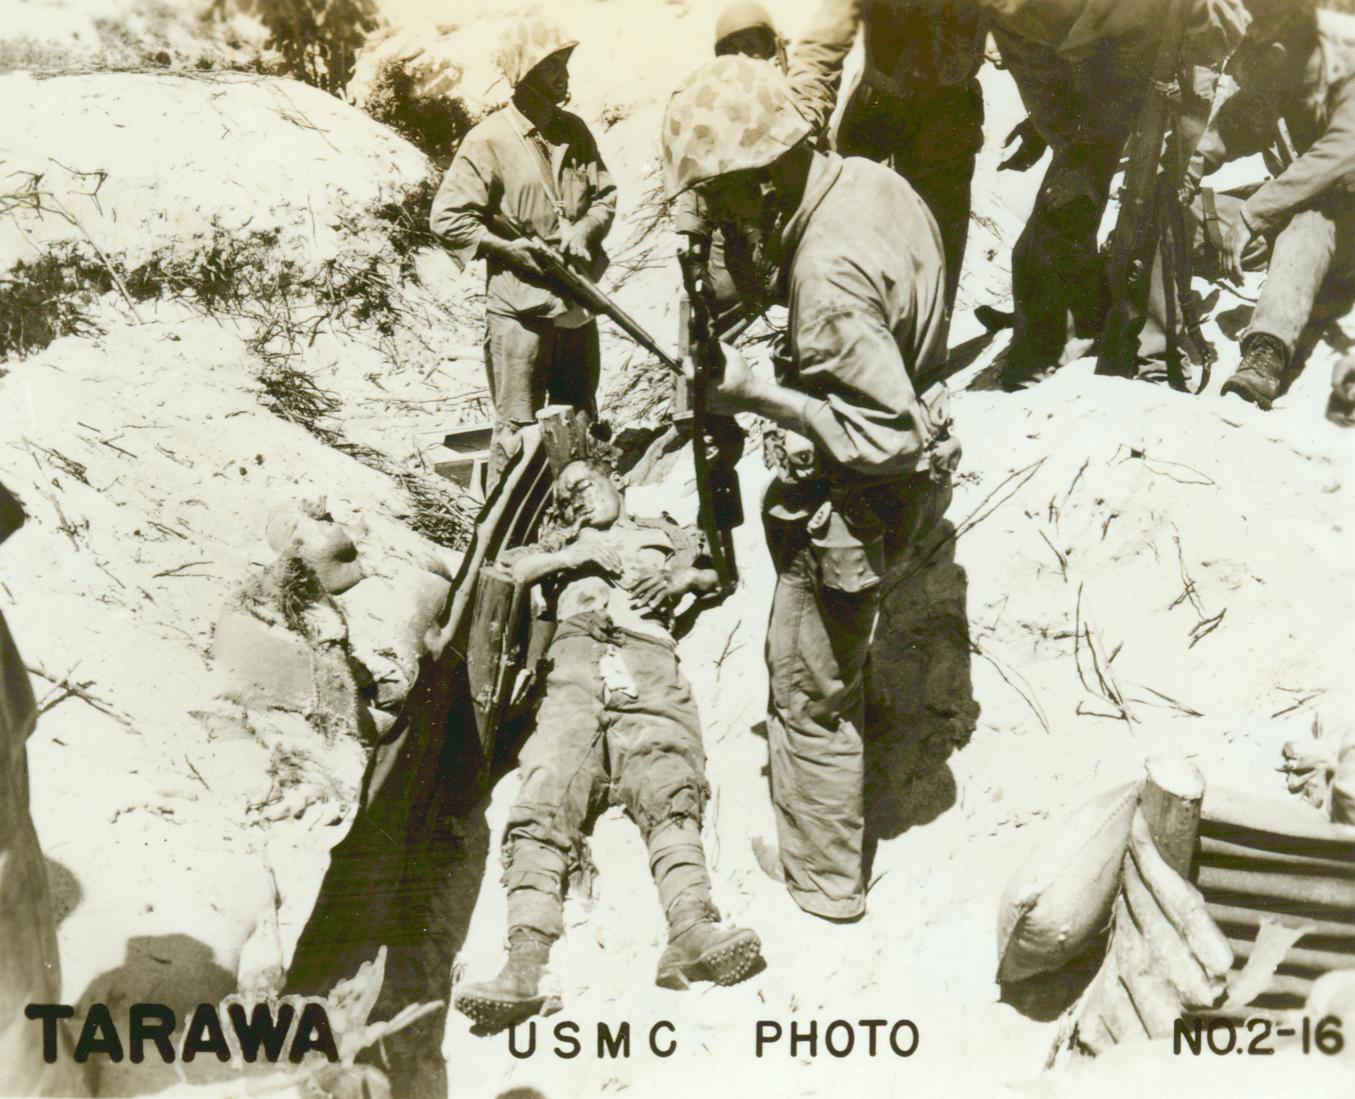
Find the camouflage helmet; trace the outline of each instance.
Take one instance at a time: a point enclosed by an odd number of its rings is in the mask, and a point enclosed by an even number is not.
[[[763,29],[771,33],[774,38],[777,32],[771,17],[763,6],[753,0],[733,0],[721,12],[717,20],[715,31],[715,43],[717,48],[726,39],[742,31],[756,29]]]
[[[770,62],[734,55],[715,58],[698,69],[672,94],[664,116],[662,137],[665,183],[671,197],[695,185],[734,172],[769,166],[810,134],[810,124],[797,109],[795,97],[784,75]]]
[[[504,78],[516,88],[539,64],[555,54],[573,50],[578,44],[576,40],[568,39],[557,26],[541,20],[521,20],[503,34],[495,61]]]

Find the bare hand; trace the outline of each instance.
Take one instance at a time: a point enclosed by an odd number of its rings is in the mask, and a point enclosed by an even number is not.
[[[639,570],[633,583],[630,588],[633,603],[654,610],[660,609],[665,600],[682,594],[673,590],[676,578],[665,569],[651,567]]]
[[[752,371],[742,353],[732,345],[721,343],[720,350],[723,356],[723,371],[718,383],[709,385],[707,391],[707,406],[709,411],[716,414],[729,415],[746,410],[755,381]],[[696,366],[689,356],[683,360],[683,373],[689,382],[695,382]]]
[[[598,539],[581,536],[579,540],[565,550],[570,568],[582,568],[590,565],[595,565],[608,575],[619,576],[623,570],[621,558],[615,549]]]
[[[1239,207],[1233,214],[1227,215],[1220,209],[1220,226],[1222,241],[1220,263],[1223,275],[1235,284],[1242,284],[1244,259],[1256,235],[1246,220]]]
[[[588,235],[588,227],[581,222],[566,226],[561,232],[560,251],[567,261],[581,268],[588,268],[593,260]]]
[[[504,246],[502,252],[505,261],[519,270],[533,276],[544,277],[546,272],[539,258],[542,247],[536,241],[520,238],[507,242]]]

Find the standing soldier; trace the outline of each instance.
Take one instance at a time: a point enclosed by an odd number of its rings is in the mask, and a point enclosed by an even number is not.
[[[680,259],[702,260],[713,288],[717,313],[723,314],[743,300],[745,304],[756,308],[765,292],[758,288],[743,240],[729,240],[720,228],[711,224],[696,193],[689,190],[678,197],[675,215],[675,227],[680,239]],[[770,16],[762,6],[750,0],[736,0],[724,8],[716,22],[714,53],[718,56],[740,55],[775,62],[784,70],[786,62],[782,41]]]
[[[511,101],[473,128],[465,137],[434,199],[429,223],[462,262],[481,257],[487,260],[485,362],[496,416],[488,481],[491,488],[518,447],[520,432],[547,402],[567,404],[593,412],[601,358],[595,317],[547,284],[533,237],[554,245],[577,268],[596,280],[607,263],[600,246],[615,217],[615,187],[585,122],[561,108],[569,93],[568,60],[576,44],[545,23],[521,23],[506,35],[498,57],[499,67],[514,89]]]
[[[989,11],[993,34],[1041,138],[1053,148],[1053,156],[1029,219],[1013,251],[1011,276],[1016,325],[1003,379],[1007,389],[1023,388],[1047,376],[1060,364],[1070,333],[1089,339],[1099,334],[1106,308],[1106,289],[1097,238],[1111,183],[1148,86],[1159,41],[1173,6],[1169,0],[978,0]],[[1183,85],[1178,117],[1186,150],[1192,148],[1207,121],[1213,86],[1206,68],[1226,58],[1247,24],[1240,0],[1188,0],[1188,34],[1179,67],[1193,76]],[[1140,377],[1166,379],[1165,363],[1145,354],[1139,368]]]
[[[670,195],[696,187],[715,221],[752,232],[778,270],[788,309],[788,354],[774,382],[756,378],[735,348],[723,346],[724,374],[708,386],[712,413],[754,412],[789,430],[788,459],[764,500],[764,524],[777,575],[768,632],[770,774],[782,866],[791,896],[805,911],[828,919],[849,920],[863,915],[863,673],[879,606],[881,578],[888,562],[939,519],[949,499],[948,476],[959,451],[944,429],[936,428],[914,389],[916,374],[945,356],[947,330],[943,256],[939,230],[923,202],[903,179],[878,163],[817,152],[789,84],[774,65],[742,57],[722,57],[699,68],[672,96],[663,122],[664,169]]]
[[[954,305],[968,233],[975,157],[983,142],[984,101],[977,74],[983,63],[987,30],[975,5],[959,0],[822,0],[820,9],[790,53],[790,82],[818,131],[825,130],[837,100],[844,61],[861,26],[864,40],[864,66],[860,82],[849,95],[836,139],[836,150],[844,156],[863,156],[889,165],[906,178],[927,205],[940,229],[945,254],[947,303]]]

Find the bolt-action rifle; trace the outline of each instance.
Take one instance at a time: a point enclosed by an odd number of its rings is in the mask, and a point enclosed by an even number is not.
[[[1150,84],[1135,130],[1129,141],[1120,212],[1111,239],[1107,264],[1110,306],[1101,339],[1096,373],[1126,377],[1134,375],[1140,335],[1147,317],[1155,261],[1160,256],[1167,309],[1168,367],[1171,384],[1177,389],[1188,389],[1178,339],[1176,309],[1180,305],[1186,343],[1203,368],[1202,389],[1207,380],[1214,353],[1202,336],[1190,288],[1189,242],[1184,222],[1182,190],[1186,166],[1179,121],[1181,98],[1180,57],[1190,6],[1188,0],[1171,0],[1166,27],[1157,52]]]
[[[708,272],[709,244],[698,238],[680,260],[685,290],[680,333],[683,354],[691,359],[695,369],[689,395],[692,442],[698,490],[699,525],[706,537],[722,594],[731,591],[738,579],[732,531],[744,521],[739,480],[736,467],[743,450],[744,432],[733,418],[708,413],[708,396],[711,383],[718,383],[723,374],[724,365],[714,288]]]
[[[713,565],[720,582],[721,594],[733,589],[738,577],[731,531],[744,521],[739,482],[735,467],[743,448],[744,434],[732,417],[707,415],[707,393],[710,380],[718,380],[724,370],[719,335],[733,335],[739,324],[717,326],[713,290],[703,257],[689,256],[682,265],[689,306],[680,335],[680,355],[690,355],[697,370],[691,390],[692,440],[699,504],[699,524],[706,537]],[[534,251],[551,279],[563,292],[594,313],[607,316],[631,338],[682,379],[681,362],[663,350],[655,339],[590,279],[568,264],[560,252],[502,211],[495,218],[517,237],[534,242]]]
[[[517,238],[532,242],[534,252],[551,281],[568,296],[595,314],[608,316],[631,339],[653,355],[668,369],[681,376],[682,370],[680,362],[667,353],[647,331],[588,277],[570,265],[559,251],[508,214],[499,211],[494,220],[503,223]]]

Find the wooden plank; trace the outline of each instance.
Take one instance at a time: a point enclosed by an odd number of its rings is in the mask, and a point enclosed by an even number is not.
[[[1189,878],[1199,830],[1201,804],[1204,792],[1204,779],[1193,763],[1179,757],[1154,757],[1147,761],[1147,779],[1140,791],[1140,807],[1152,838],[1163,860],[1182,877]]]
[[[1287,953],[1281,967],[1304,970],[1311,974],[1319,975],[1334,971],[1355,970],[1355,953],[1346,953],[1293,946]],[[1228,940],[1234,951],[1235,957],[1242,962],[1249,960],[1255,947],[1255,939],[1228,935]]]
[[[1253,939],[1263,916],[1278,915],[1282,922],[1286,920],[1308,920],[1306,916],[1296,913],[1271,913],[1248,907],[1219,902],[1212,900],[1207,900],[1207,908],[1212,918],[1224,928],[1244,928],[1249,930]],[[1301,942],[1310,942],[1320,939],[1330,947],[1335,945],[1355,951],[1355,922],[1343,922],[1333,919],[1312,919],[1313,929]],[[1350,918],[1355,921],[1355,913],[1350,913]]]
[[[1272,846],[1259,837],[1270,837],[1281,844],[1280,850],[1296,841],[1305,841],[1305,852],[1325,857],[1348,858],[1355,847],[1355,826],[1329,823],[1312,811],[1293,801],[1260,798],[1222,787],[1211,786],[1204,794],[1201,810],[1201,829],[1224,838],[1232,838],[1226,834],[1229,830],[1256,833],[1255,846]],[[1335,853],[1310,850],[1311,843],[1335,847]]]

